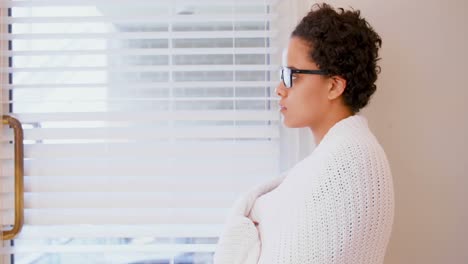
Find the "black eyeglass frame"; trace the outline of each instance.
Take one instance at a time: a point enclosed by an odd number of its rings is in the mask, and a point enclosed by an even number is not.
[[[323,70],[312,70],[298,69],[294,69],[287,67],[281,67],[280,71],[281,75],[281,79],[286,88],[291,88],[292,86],[292,78],[293,74],[310,74],[323,75],[327,75],[328,73],[327,71]],[[285,72],[287,72],[289,76],[286,79],[286,75]]]

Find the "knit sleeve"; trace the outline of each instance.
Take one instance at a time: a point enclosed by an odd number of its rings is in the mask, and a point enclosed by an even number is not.
[[[278,186],[286,176],[287,172],[280,176],[259,185],[239,197],[234,204],[231,209],[222,234],[219,239],[214,256],[214,264],[257,264],[260,252],[261,244],[257,228],[252,220],[248,217],[253,205],[258,197],[270,191]]]
[[[217,248],[214,255],[214,264],[256,264],[257,262],[260,250],[260,243],[257,230],[253,222],[249,218],[239,215],[231,217],[227,223],[224,231],[217,244]]]

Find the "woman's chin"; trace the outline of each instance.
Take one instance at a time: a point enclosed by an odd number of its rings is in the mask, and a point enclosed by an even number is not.
[[[284,126],[288,128],[300,128],[307,127],[307,125],[303,123],[299,122],[294,122],[294,120],[289,120],[291,119],[286,118],[283,116],[281,116],[281,120]]]
[[[292,123],[290,119],[289,121],[286,117],[285,119],[283,115],[282,118],[283,119],[281,119],[284,126],[288,128],[298,128],[302,126],[299,126],[293,122]]]

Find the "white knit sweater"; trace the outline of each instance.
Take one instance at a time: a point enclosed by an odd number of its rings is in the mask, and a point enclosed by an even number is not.
[[[385,153],[367,125],[367,121],[363,116],[355,115],[339,121],[330,129],[313,152],[282,176],[255,188],[239,199],[233,207],[227,221],[226,227],[218,243],[214,258],[214,264],[254,263],[269,264],[341,263],[358,264],[379,264],[383,262],[392,227],[394,212],[394,198],[392,176]]]

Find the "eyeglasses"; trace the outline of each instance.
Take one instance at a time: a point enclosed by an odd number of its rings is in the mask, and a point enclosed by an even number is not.
[[[288,67],[282,67],[280,70],[280,75],[283,82],[286,88],[291,88],[293,84],[292,85],[292,80],[293,74],[309,74],[326,75],[328,71],[322,70],[308,70],[296,69],[292,69]]]

